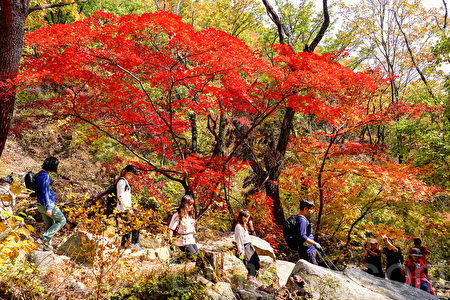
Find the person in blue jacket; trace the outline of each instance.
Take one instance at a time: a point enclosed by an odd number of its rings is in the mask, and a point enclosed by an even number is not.
[[[66,219],[60,209],[56,206],[55,199],[55,194],[52,185],[52,179],[49,173],[56,173],[59,162],[57,158],[53,157],[47,157],[43,163],[41,171],[36,175],[35,184],[37,199],[37,206],[39,211],[42,215],[46,228],[44,233],[40,238],[44,246],[44,251],[53,250],[52,241],[53,236],[66,224]]]
[[[313,238],[312,231],[310,221],[311,212],[315,207],[314,203],[308,199],[304,199],[300,201],[300,211],[297,218],[297,226],[299,241],[299,258],[307,261],[313,264],[317,265],[316,256],[316,250],[323,250],[320,244],[314,241],[314,236]]]

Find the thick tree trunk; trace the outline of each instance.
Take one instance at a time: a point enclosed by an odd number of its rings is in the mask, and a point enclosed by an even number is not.
[[[28,13],[29,0],[0,0],[0,156],[3,151],[6,141],[14,108],[15,96],[15,87],[8,84],[8,79],[13,79],[17,76],[19,62],[21,58],[25,23]]]

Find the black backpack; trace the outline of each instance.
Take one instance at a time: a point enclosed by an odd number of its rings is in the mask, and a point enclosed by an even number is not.
[[[297,251],[300,249],[300,239],[298,235],[297,223],[298,215],[293,215],[286,219],[284,224],[283,227],[283,232],[284,238],[286,242],[289,247],[290,248]]]
[[[37,197],[36,190],[35,182],[36,178],[39,173],[37,174],[31,171],[30,171],[25,175],[24,179],[25,185],[28,193],[30,197]]]
[[[106,207],[105,212],[104,212],[106,216],[110,216],[114,213],[114,209],[115,209],[118,203],[117,190],[117,184],[120,180],[125,178],[120,177],[117,182],[108,187],[106,194]],[[130,188],[128,184],[127,185],[126,189]]]

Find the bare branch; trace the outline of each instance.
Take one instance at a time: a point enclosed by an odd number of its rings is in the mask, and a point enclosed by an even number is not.
[[[436,101],[436,98],[428,84],[428,82],[423,73],[419,67],[414,57],[412,50],[410,46],[410,43],[397,17],[397,15],[395,11],[393,11],[395,19],[396,22],[398,27],[404,38],[408,52],[409,52],[411,60],[416,70],[420,76],[421,79],[424,83],[428,92],[432,98]]]
[[[58,7],[62,7],[75,4],[85,3],[89,0],[81,0],[79,1],[72,2],[66,3],[61,3],[49,4],[37,5],[28,9],[28,14],[32,13],[32,12],[41,10],[54,8]]]
[[[283,26],[277,14],[273,8],[268,1],[269,0],[262,0],[263,3],[266,8],[266,10],[268,14],[271,19],[275,24],[277,26],[280,44],[285,44],[283,30]]]
[[[330,23],[330,19],[328,9],[327,0],[323,0],[323,17],[324,17],[322,25],[318,33],[310,45],[305,44],[304,51],[307,52],[313,52],[323,37]]]

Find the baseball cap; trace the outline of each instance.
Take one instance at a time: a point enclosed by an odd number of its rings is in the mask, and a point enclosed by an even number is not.
[[[423,256],[420,249],[416,248],[412,248],[410,251],[410,255],[415,256],[421,257]]]

